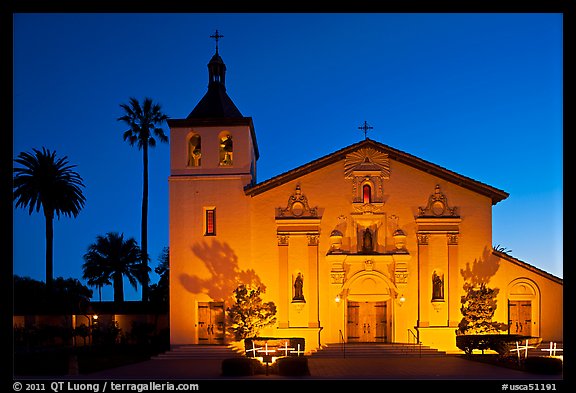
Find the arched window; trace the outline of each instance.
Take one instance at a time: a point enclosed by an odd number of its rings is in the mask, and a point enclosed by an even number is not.
[[[232,165],[233,161],[233,142],[232,135],[227,132],[222,132],[219,137],[219,165],[224,166],[228,166]]]
[[[373,202],[372,201],[371,194],[371,186],[368,184],[364,184],[362,189],[363,193],[363,202],[364,204]]]
[[[199,134],[195,134],[190,137],[188,144],[188,158],[187,165],[190,167],[197,167],[201,166],[201,138]]]

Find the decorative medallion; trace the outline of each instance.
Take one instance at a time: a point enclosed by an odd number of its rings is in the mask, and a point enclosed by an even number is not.
[[[428,203],[426,207],[419,207],[419,217],[456,217],[457,215],[455,206],[454,208],[449,207],[446,196],[440,191],[440,187],[437,183],[434,194],[429,196]]]
[[[297,185],[294,193],[289,197],[288,202],[286,208],[276,208],[276,217],[297,217],[295,218],[304,217],[318,217],[317,207],[311,208],[309,207],[307,197],[302,194],[301,190],[300,185]]]

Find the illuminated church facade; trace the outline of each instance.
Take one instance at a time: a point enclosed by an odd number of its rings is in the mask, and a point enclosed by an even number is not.
[[[243,116],[228,95],[225,86],[226,67],[217,50],[208,65],[209,77],[208,91],[186,118],[170,120],[169,228],[170,266],[170,332],[172,345],[229,343],[231,339],[226,332],[226,310],[233,298],[233,290],[242,283],[261,286],[263,302],[273,301],[277,308],[276,323],[260,333],[266,337],[305,337],[307,351],[338,342],[406,343],[417,338],[422,344],[447,351],[457,351],[455,340],[466,285],[484,284],[498,291],[494,321],[510,324],[509,332],[541,337],[545,340],[563,341],[563,280],[492,247],[492,206],[507,198],[508,193],[368,138],[264,181],[257,182],[256,173],[259,152],[252,118]]]

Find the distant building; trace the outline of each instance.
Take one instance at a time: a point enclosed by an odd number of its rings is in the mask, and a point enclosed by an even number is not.
[[[170,332],[172,345],[227,343],[230,339],[225,333],[226,309],[237,284],[259,284],[264,288],[263,301],[273,301],[278,308],[277,323],[262,333],[267,336],[306,338],[307,350],[338,341],[402,343],[417,337],[423,344],[447,351],[455,351],[455,332],[462,317],[460,309],[465,284],[483,282],[499,291],[494,321],[510,324],[509,332],[558,341],[563,339],[563,280],[492,247],[492,206],[509,197],[506,192],[368,138],[262,182],[255,181],[259,152],[252,118],[243,116],[225,91],[225,65],[217,50],[209,63],[209,90],[186,118],[169,120],[170,134],[169,221],[170,271]],[[283,135],[281,144],[315,143],[313,134],[309,140],[291,140],[290,135]]]

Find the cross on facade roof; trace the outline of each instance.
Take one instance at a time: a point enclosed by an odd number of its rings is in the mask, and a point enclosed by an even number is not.
[[[216,28],[215,33],[215,34],[210,36],[210,38],[214,38],[215,39],[216,47],[216,52],[218,52],[218,43],[219,39],[224,37],[224,36],[219,34],[218,30]]]
[[[373,127],[368,125],[368,124],[365,120],[364,123],[362,126],[358,127],[358,129],[363,130],[365,137],[365,139],[368,139],[367,134],[368,130],[374,129],[373,128]]]

